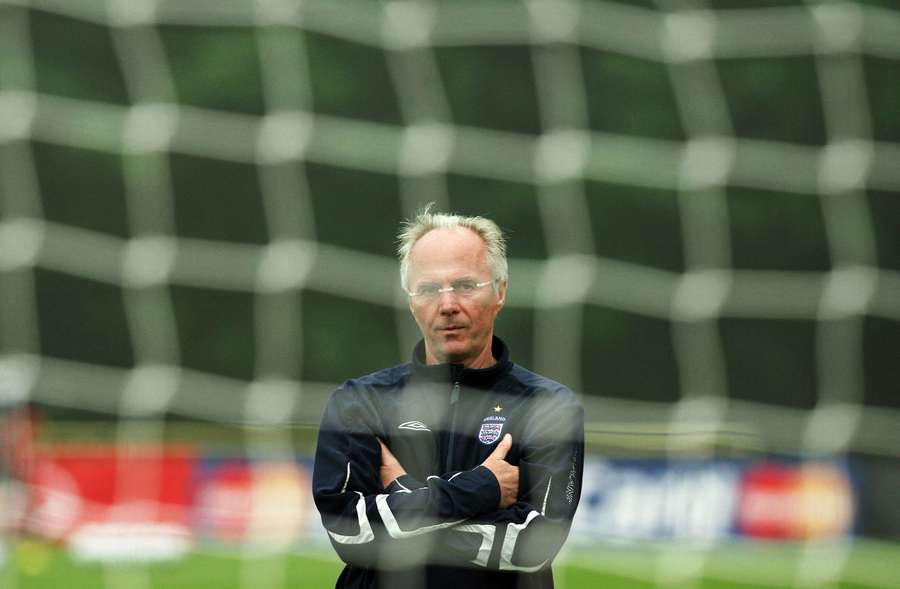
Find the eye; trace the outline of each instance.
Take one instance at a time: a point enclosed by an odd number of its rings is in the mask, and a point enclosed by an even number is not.
[[[432,296],[438,294],[440,290],[440,285],[433,283],[427,283],[418,286],[416,292],[417,295],[422,296]]]
[[[476,290],[476,283],[471,280],[461,280],[454,283],[453,287],[457,292],[466,293],[470,293]]]

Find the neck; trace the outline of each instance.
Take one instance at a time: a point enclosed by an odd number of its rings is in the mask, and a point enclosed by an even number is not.
[[[467,361],[463,361],[462,363],[465,368],[470,368],[474,369],[487,368],[496,364],[496,360],[493,356],[491,347],[489,344],[478,357]]]

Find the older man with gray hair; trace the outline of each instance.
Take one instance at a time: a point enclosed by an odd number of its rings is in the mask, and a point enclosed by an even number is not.
[[[402,288],[408,293],[410,310],[423,336],[410,362],[345,382],[330,398],[323,416],[316,453],[313,489],[316,504],[335,550],[346,564],[336,587],[462,589],[553,588],[551,563],[565,540],[580,497],[583,460],[583,411],[575,394],[567,387],[512,363],[506,344],[494,335],[494,323],[505,301],[508,283],[505,239],[497,224],[486,218],[432,212],[429,206],[401,228],[399,250]]]

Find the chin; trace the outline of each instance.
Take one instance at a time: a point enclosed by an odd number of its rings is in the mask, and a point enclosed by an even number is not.
[[[451,359],[456,360],[467,358],[470,353],[469,349],[455,348],[444,348],[442,351],[444,356]]]
[[[441,355],[445,360],[443,361],[450,363],[460,363],[469,357],[472,351],[466,346],[443,346],[440,350]]]

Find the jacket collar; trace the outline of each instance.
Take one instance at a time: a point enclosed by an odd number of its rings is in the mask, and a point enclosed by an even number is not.
[[[441,364],[426,364],[425,357],[425,345],[424,340],[420,340],[414,349],[412,361],[413,370],[416,377],[435,382],[459,383],[466,386],[482,388],[490,387],[508,373],[512,367],[512,363],[509,359],[509,350],[505,343],[494,335],[492,342],[492,353],[497,363],[489,367],[477,369],[465,368],[460,364],[445,363]]]

